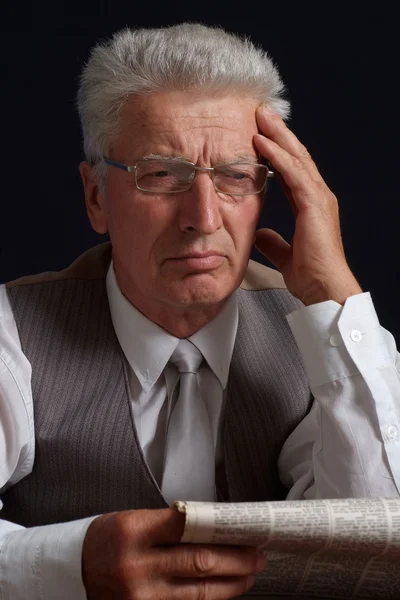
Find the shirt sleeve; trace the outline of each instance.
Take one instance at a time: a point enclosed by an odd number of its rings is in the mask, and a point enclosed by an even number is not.
[[[0,285],[0,491],[7,485],[12,485],[30,473],[34,462],[34,434],[33,411],[31,384],[31,365],[22,351],[17,329],[6,294],[5,287]]]
[[[287,319],[300,350],[314,399],[311,411],[286,440],[278,462],[280,477],[289,490],[287,499],[353,497],[400,497],[400,358],[393,336],[380,325],[370,294],[362,293],[348,298],[343,307],[332,300],[302,308],[288,315]]]
[[[82,545],[88,526],[94,517],[72,522],[31,528],[25,528],[1,519],[0,511],[0,599],[5,600],[72,600],[87,600],[81,574],[81,559]],[[31,382],[31,365],[22,351],[17,329],[7,297],[5,286],[0,284],[0,493],[23,478],[32,471],[34,459],[34,430]]]
[[[86,594],[82,579],[81,569],[82,546],[87,529],[95,516],[71,522],[30,528],[24,528],[6,521],[0,521],[0,597],[4,600],[63,600],[86,600]]]

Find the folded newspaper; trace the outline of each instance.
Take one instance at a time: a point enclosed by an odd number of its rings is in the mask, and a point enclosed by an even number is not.
[[[243,598],[264,598],[268,600],[290,598],[314,599],[400,600],[400,499],[346,499],[235,503],[206,503],[176,501],[174,506],[187,516],[182,543],[207,543],[256,546],[266,552],[268,558],[266,570],[258,576],[255,585]]]

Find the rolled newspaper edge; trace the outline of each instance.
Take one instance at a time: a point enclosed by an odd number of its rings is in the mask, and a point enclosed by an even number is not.
[[[181,543],[213,543],[213,539],[215,528],[215,515],[214,515],[216,504],[212,502],[196,501],[181,501],[177,500],[172,504],[180,513],[185,514],[185,528],[181,539]]]

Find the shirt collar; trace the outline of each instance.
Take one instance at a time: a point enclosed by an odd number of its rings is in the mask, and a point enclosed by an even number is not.
[[[229,371],[238,325],[238,305],[236,292],[228,298],[223,308],[217,316],[189,338],[193,342],[203,355],[208,364],[220,382],[223,389],[225,389],[228,381]]]
[[[146,393],[150,390],[163,371],[178,343],[179,339],[166,331],[147,318],[130,303],[122,293],[117,282],[112,260],[105,280],[106,285],[112,321],[116,335],[126,358]],[[227,386],[229,370],[238,324],[238,309],[236,292],[228,300],[218,315],[188,339],[195,344],[220,382],[223,389]]]

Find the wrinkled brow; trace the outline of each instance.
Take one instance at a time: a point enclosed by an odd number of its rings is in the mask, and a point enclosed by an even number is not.
[[[174,161],[184,161],[192,163],[190,158],[180,155],[159,155],[153,153],[142,157],[138,160],[145,160],[154,159]],[[239,162],[253,163],[256,164],[259,159],[253,155],[245,154],[240,154],[229,160],[223,161],[217,164],[229,164]]]

